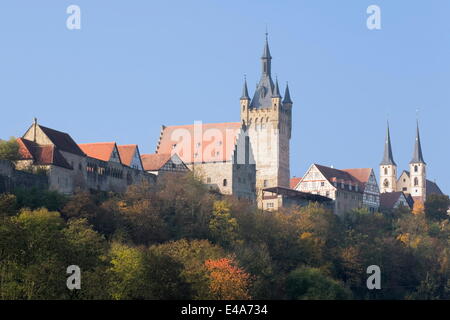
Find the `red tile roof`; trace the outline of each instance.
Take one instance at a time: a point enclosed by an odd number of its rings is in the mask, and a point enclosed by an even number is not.
[[[35,165],[53,165],[69,169],[72,169],[72,167],[65,159],[54,145],[39,145],[32,141],[21,138],[20,137],[17,141],[19,145],[19,152],[22,156],[22,160],[33,160]]]
[[[300,177],[294,177],[290,179],[290,188],[292,189],[296,189],[294,188],[298,185],[302,178]]]
[[[357,168],[353,169],[343,169],[341,170],[347,172],[362,183],[366,184],[369,180],[372,170],[371,168]]]
[[[216,123],[193,125],[187,125],[163,127],[157,149],[156,153],[161,154],[176,153],[184,163],[202,162],[231,161],[237,138],[242,124],[238,122],[234,123]]]
[[[172,155],[169,153],[158,154],[154,153],[156,154],[147,154],[141,155],[141,160],[143,165],[144,171],[157,171],[160,169],[171,159]]]
[[[138,147],[135,143],[130,145],[121,145],[117,146],[120,157],[120,158],[123,164],[127,166],[131,166],[132,161],[134,156],[137,151],[138,153]]]
[[[354,177],[349,173],[345,171],[320,165],[316,164],[315,165],[318,169],[329,182],[333,184],[335,182],[339,184],[340,183],[344,182],[345,185],[358,185],[358,192],[362,192],[364,186],[359,180]]]
[[[78,145],[85,154],[90,157],[104,161],[109,161],[111,157],[111,155],[113,151],[116,146],[115,142],[108,142],[106,143],[90,143],[80,144]]]
[[[38,125],[39,127],[55,146],[59,150],[74,154],[81,156],[85,156],[83,152],[74,141],[69,134],[52,129],[45,127],[41,125]]]

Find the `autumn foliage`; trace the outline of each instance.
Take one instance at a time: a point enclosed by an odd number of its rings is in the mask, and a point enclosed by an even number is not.
[[[250,275],[240,268],[236,266],[236,262],[232,259],[228,258],[224,258],[217,260],[206,260],[205,265],[209,273],[210,283],[210,289],[213,299],[222,300],[246,300],[250,299],[249,288],[251,279]]]

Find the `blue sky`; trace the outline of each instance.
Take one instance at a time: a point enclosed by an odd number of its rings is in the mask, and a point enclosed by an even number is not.
[[[28,0],[1,0],[0,5],[0,137],[21,136],[36,116],[41,124],[70,133],[77,142],[116,141],[121,144],[138,143],[142,153],[154,153],[161,125],[192,124],[196,119],[205,122],[239,121],[239,102],[244,74],[247,74],[251,95],[260,75],[260,57],[263,49],[265,26],[268,25],[274,72],[282,83],[289,82],[294,105],[291,147],[291,175],[301,176],[312,163],[332,165],[338,168],[371,167],[377,170],[382,157],[387,117],[390,121],[394,156],[400,170],[406,169],[412,155],[415,131],[416,108],[420,109],[419,115],[424,156],[428,164],[428,178],[438,182],[444,192],[450,191],[450,171],[447,167],[450,159],[448,121],[450,114],[450,2],[446,0],[409,1],[357,0],[226,0],[157,1],[141,0],[116,1],[98,0]],[[371,31],[366,28],[366,8],[373,3],[381,7],[382,30]],[[72,4],[80,5],[82,15],[81,30],[67,30],[66,25],[66,8]]]

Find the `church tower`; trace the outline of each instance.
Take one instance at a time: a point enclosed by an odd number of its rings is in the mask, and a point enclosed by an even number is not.
[[[382,160],[380,164],[380,192],[382,193],[393,192],[397,191],[397,165],[393,159],[393,155],[390,136],[390,132],[389,123],[387,125],[387,131],[384,149],[384,155]]]
[[[290,172],[289,155],[292,121],[292,102],[288,85],[286,85],[284,99],[282,99],[277,78],[274,83],[271,73],[272,66],[271,63],[272,58],[270,52],[267,35],[266,32],[266,39],[261,60],[261,77],[251,101],[248,93],[247,84],[245,80],[242,96],[240,100],[241,108],[241,122],[246,129],[249,137],[251,150],[255,159],[256,169],[256,182],[257,194],[263,188],[280,186],[289,188]]]
[[[410,186],[411,196],[415,198],[417,197],[421,199],[422,203],[426,201],[426,164],[423,157],[420,138],[419,125],[417,121],[416,136],[415,143],[412,160],[410,162]]]

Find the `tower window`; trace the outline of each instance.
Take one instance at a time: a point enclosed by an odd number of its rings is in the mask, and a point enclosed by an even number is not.
[[[384,174],[387,175],[388,173],[388,169],[386,168],[384,168]]]
[[[268,181],[266,180],[264,180],[263,185],[265,187],[269,186],[268,185]]]
[[[419,181],[417,177],[415,177],[414,180],[414,186],[418,186],[419,185]]]
[[[389,182],[386,178],[383,183],[384,187],[389,187]]]
[[[227,185],[227,179],[223,179],[223,186],[226,187]]]
[[[418,167],[417,164],[414,168],[414,172],[418,172]]]

